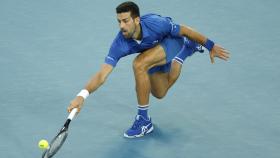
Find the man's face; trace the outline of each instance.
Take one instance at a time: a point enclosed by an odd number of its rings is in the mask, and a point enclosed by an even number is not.
[[[123,13],[117,14],[117,21],[118,19],[120,29],[122,33],[125,38],[132,38],[132,37],[135,32],[136,27],[139,23],[139,20],[137,18],[133,19],[130,14],[130,12],[125,12]]]

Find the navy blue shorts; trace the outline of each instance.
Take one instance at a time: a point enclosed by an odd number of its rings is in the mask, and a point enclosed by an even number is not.
[[[157,66],[150,68],[148,72],[150,75],[156,72],[161,72],[165,73],[170,71],[172,59],[182,50],[182,51],[188,51],[188,47],[187,49],[186,46],[184,50],[183,49],[184,44],[186,44],[186,38],[184,37],[167,37],[161,41],[160,44],[163,48],[166,54],[166,63],[165,65]]]

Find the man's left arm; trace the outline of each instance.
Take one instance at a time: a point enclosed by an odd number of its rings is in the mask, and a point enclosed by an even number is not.
[[[181,25],[180,24],[180,28],[179,35],[184,36],[202,45],[209,50],[210,54],[211,63],[214,63],[214,57],[217,57],[224,60],[228,60],[229,58],[229,52],[224,48],[216,44],[212,41],[211,40],[206,38],[205,36],[200,33],[196,31],[192,28],[187,26]]]

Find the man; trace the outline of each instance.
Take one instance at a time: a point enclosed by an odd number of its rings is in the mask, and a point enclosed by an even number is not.
[[[68,108],[69,113],[74,108],[78,108],[79,112],[85,100],[89,94],[97,90],[105,81],[109,74],[110,74],[120,58],[135,53],[140,53],[133,62],[133,67],[136,84],[136,88],[138,104],[138,112],[132,127],[127,130],[124,134],[125,137],[130,138],[140,137],[153,131],[153,127],[150,116],[148,115],[149,99],[150,92],[155,97],[160,99],[164,97],[169,89],[175,82],[179,76],[181,71],[182,65],[185,59],[198,51],[203,53],[202,45],[209,50],[211,62],[214,63],[214,56],[227,61],[229,57],[229,53],[224,49],[191,28],[187,26],[180,25],[173,23],[171,18],[154,14],[150,14],[140,17],[139,8],[135,3],[128,1],[119,5],[116,9],[120,30],[112,44],[108,55],[105,59],[105,62],[100,69],[84,88],[70,104]]]

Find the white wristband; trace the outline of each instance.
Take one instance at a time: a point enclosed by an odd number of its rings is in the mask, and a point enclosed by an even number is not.
[[[80,96],[84,98],[85,100],[89,95],[89,94],[88,90],[84,89],[80,91],[77,95],[78,96]]]

